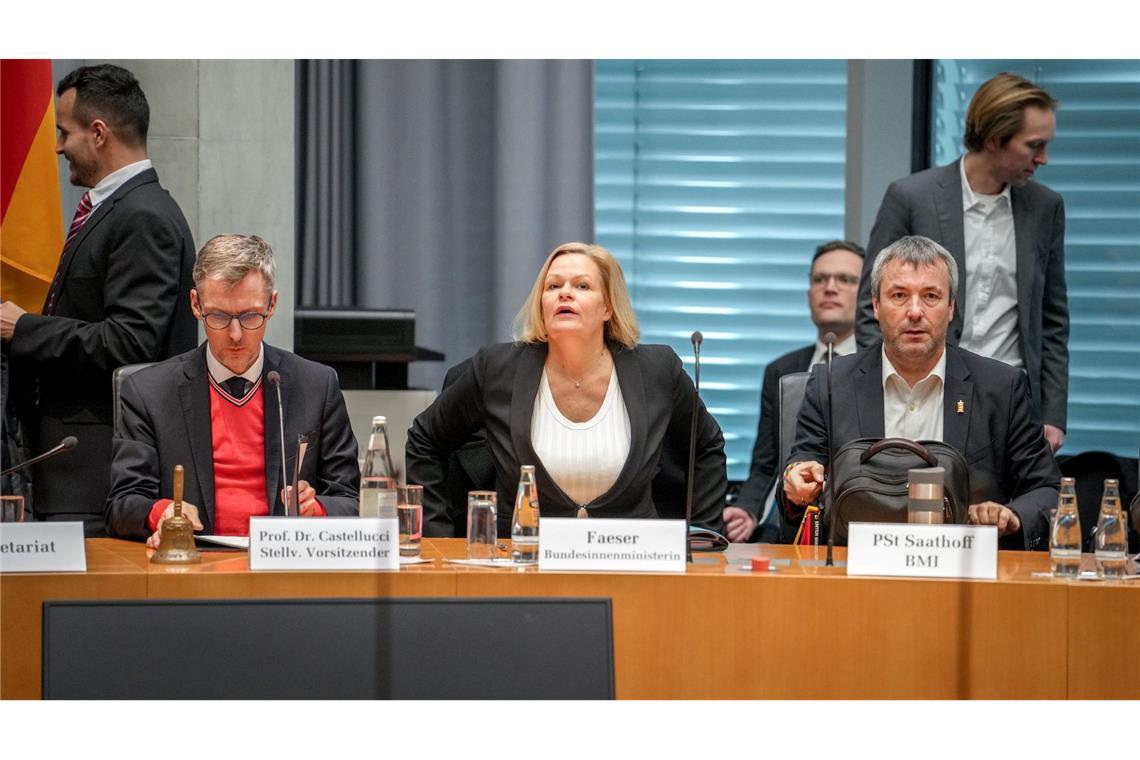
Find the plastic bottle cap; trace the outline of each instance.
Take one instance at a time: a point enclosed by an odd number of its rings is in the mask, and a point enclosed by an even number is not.
[[[769,570],[770,560],[768,557],[758,556],[751,557],[751,570],[754,572],[766,572]]]

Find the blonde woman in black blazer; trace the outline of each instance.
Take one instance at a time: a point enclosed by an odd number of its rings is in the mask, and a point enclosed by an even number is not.
[[[663,449],[687,454],[694,389],[676,353],[668,346],[637,344],[639,332],[620,266],[611,254],[599,246],[569,242],[556,248],[547,258],[516,320],[516,342],[483,347],[428,409],[418,416],[408,434],[406,456],[408,482],[424,485],[424,532],[433,536],[451,536],[452,525],[446,510],[450,499],[445,487],[448,456],[482,429],[494,464],[501,536],[508,534],[514,494],[522,464],[535,466],[544,517],[659,517],[652,495],[653,481],[662,465]],[[535,452],[531,439],[532,414],[544,369],[558,410],[571,421],[588,421],[600,410],[612,373],[616,375],[630,424],[629,452],[615,482],[604,493],[585,504],[576,503],[554,481]],[[699,400],[692,524],[720,531],[727,481],[723,437],[718,425]]]

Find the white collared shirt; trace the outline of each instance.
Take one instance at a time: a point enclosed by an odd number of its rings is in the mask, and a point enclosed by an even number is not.
[[[945,382],[946,352],[944,348],[938,362],[929,374],[912,387],[901,377],[886,356],[885,348],[881,348],[882,354],[882,376],[884,411],[884,431],[886,437],[901,437],[913,440],[942,440],[944,431],[943,406]]]
[[[89,196],[93,209],[97,207],[129,180],[146,170],[152,168],[152,162],[148,159],[145,159],[123,166],[107,175],[101,180],[89,192]]]
[[[215,357],[207,344],[206,359],[209,373],[218,384],[222,384],[229,379],[238,375],[227,368]],[[255,361],[241,376],[253,384],[257,383],[261,376],[264,360],[264,342],[259,347],[259,355]]]
[[[967,180],[964,157],[959,163],[961,173],[966,273],[963,323],[963,331],[959,343],[961,347],[981,355],[994,358],[1016,367],[1023,365],[1019,344],[1017,277],[1015,232],[1009,184],[997,195],[983,195],[974,192]]]
[[[856,341],[853,333],[847,337],[834,345],[833,352],[834,356],[842,356],[851,354],[856,351]],[[827,349],[826,345],[817,339],[816,346],[809,368],[814,365],[825,361]]]

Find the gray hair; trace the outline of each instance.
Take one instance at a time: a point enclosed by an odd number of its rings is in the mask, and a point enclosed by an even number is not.
[[[958,265],[952,255],[940,244],[924,236],[904,236],[887,246],[876,256],[871,273],[871,293],[877,298],[879,294],[883,269],[888,262],[897,260],[915,267],[935,265],[940,259],[945,265],[949,274],[951,300],[956,301],[958,282]]]
[[[192,275],[196,288],[206,279],[220,279],[232,287],[243,279],[251,272],[260,272],[265,278],[272,292],[275,279],[275,263],[272,249],[267,241],[255,235],[223,234],[211,238],[198,253]]]

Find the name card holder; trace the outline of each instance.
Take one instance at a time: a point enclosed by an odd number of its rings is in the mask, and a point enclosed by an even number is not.
[[[327,517],[317,518],[255,517],[250,519],[249,566],[252,570],[399,570],[398,521],[392,518]]]
[[[685,522],[681,520],[606,519],[542,518],[540,526],[539,570],[558,570],[640,572],[686,572]]]
[[[83,522],[48,522],[0,523],[0,572],[83,572],[87,570],[84,540]]]
[[[997,526],[916,524],[908,523],[850,523],[847,570],[848,576],[878,576],[997,579]]]

